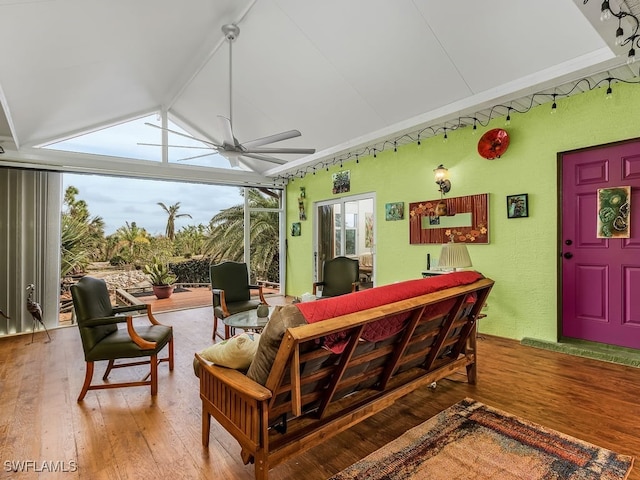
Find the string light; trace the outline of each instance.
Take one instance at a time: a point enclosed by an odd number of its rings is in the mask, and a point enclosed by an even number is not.
[[[621,46],[621,45],[624,40],[624,31],[622,27],[621,20],[619,17],[618,22],[618,27],[616,31],[616,35],[615,44],[617,46]]]
[[[612,10],[609,0],[604,0],[601,5],[601,13],[600,17],[601,21],[606,21],[613,17],[618,18],[618,25],[615,32],[615,45],[620,46],[629,45],[630,48],[627,57],[627,64],[631,64],[635,62],[635,47],[640,47],[640,21],[637,16],[630,12],[622,10],[622,7],[626,5],[623,1],[618,4],[618,12]],[[631,25],[631,33],[625,37],[625,33],[622,27],[622,19],[626,19],[627,23]],[[585,6],[589,0],[583,0]]]
[[[475,135],[477,132],[477,118],[474,117],[473,128],[472,134]]]
[[[610,18],[612,13],[610,9],[609,1],[608,0],[604,0],[601,6],[601,12],[600,19],[601,21],[605,21],[609,19]]]
[[[343,162],[355,157],[357,165],[360,157],[370,155],[374,158],[378,158],[377,154],[392,146],[395,153],[399,146],[408,143],[415,143],[421,145],[424,136],[436,136],[443,133],[443,142],[448,142],[448,132],[469,125],[469,121],[473,119],[475,124],[485,127],[495,118],[506,113],[505,126],[510,126],[512,112],[523,114],[542,103],[539,98],[552,98],[551,113],[557,113],[557,98],[565,98],[570,96],[574,93],[580,93],[602,87],[605,81],[607,86],[605,98],[612,98],[612,83],[619,82],[634,85],[640,85],[640,79],[632,81],[613,77],[608,77],[594,82],[588,78],[584,78],[571,82],[572,87],[565,93],[536,92],[528,96],[529,103],[525,106],[518,106],[498,104],[490,108],[488,113],[481,113],[488,118],[483,122],[475,116],[459,117],[454,124],[451,120],[447,120],[447,126],[426,126],[410,134],[404,134],[392,140],[390,139],[377,144],[363,147],[356,152],[349,152],[340,156],[333,157],[333,160],[324,160],[314,166],[310,165],[302,167],[293,173],[287,173],[275,177],[275,179],[285,182],[292,180],[294,176],[311,172],[325,167],[328,173],[330,166],[339,164],[340,168],[344,168]]]

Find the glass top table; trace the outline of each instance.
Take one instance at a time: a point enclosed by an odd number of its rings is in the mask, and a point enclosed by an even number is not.
[[[260,332],[264,327],[268,321],[276,306],[269,306],[269,317],[258,317],[256,308],[242,312],[237,313],[223,319],[222,320],[224,324],[230,327],[232,331],[236,328],[240,328],[244,330],[250,330]]]

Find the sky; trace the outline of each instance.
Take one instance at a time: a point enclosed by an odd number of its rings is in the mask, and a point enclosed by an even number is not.
[[[179,214],[188,213],[194,218],[182,217],[177,219],[175,223],[176,232],[186,225],[208,224],[211,218],[223,209],[242,204],[244,200],[240,195],[240,187],[229,187],[199,184],[122,178],[94,175],[64,173],[63,178],[63,192],[70,184],[80,190],[76,198],[86,201],[91,217],[101,216],[105,223],[105,235],[112,234],[127,222],[135,222],[138,226],[146,229],[151,235],[164,234],[168,215],[157,203],[162,201],[167,207],[180,201]]]
[[[212,217],[221,211],[232,206],[242,204],[244,200],[240,195],[240,187],[230,187],[190,183],[65,173],[63,177],[63,192],[71,185],[80,190],[76,200],[84,200],[87,204],[91,217],[101,216],[105,223],[105,235],[112,234],[127,222],[134,222],[152,235],[165,234],[168,215],[157,203],[162,202],[168,207],[180,201],[179,214],[189,214],[194,218],[182,217],[175,221],[176,232],[185,226],[202,224],[207,225]],[[152,146],[160,142],[161,131],[156,128],[149,127],[148,123],[159,125],[159,119],[155,114],[141,118],[49,145],[50,149],[92,153],[155,161],[160,161],[160,146]],[[171,148],[169,162],[184,161],[189,164],[222,168],[230,168],[228,161],[219,155],[208,155],[202,158],[185,160],[195,155],[202,155],[203,150],[193,149],[202,147],[201,143],[170,134],[168,143],[188,146],[192,148]],[[169,127],[174,130],[185,133],[180,127],[170,122]]]

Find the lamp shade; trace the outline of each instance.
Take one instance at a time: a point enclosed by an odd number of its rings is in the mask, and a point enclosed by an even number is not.
[[[454,271],[458,268],[470,267],[472,264],[467,248],[466,244],[462,243],[452,243],[443,244],[439,259],[438,266],[441,268],[452,268]]]

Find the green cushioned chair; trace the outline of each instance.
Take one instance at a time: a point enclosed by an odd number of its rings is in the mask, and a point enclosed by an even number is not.
[[[149,385],[153,396],[157,395],[157,367],[160,362],[168,362],[170,372],[174,365],[174,353],[172,327],[160,324],[153,316],[150,305],[143,304],[127,306],[112,306],[109,294],[104,280],[85,276],[75,285],[71,286],[72,298],[83,347],[86,364],[86,373],[84,383],[77,401],[82,401],[88,390]],[[150,373],[143,379],[136,382],[91,384],[94,368],[94,362],[108,360],[108,366],[102,379],[106,381],[112,369],[145,364],[150,364]],[[134,326],[132,316],[135,312],[146,313],[150,324],[143,326]],[[131,359],[149,356],[148,360],[114,363],[119,359]],[[168,357],[159,359],[158,354],[168,344]],[[117,328],[120,323],[126,323],[126,328]]]
[[[340,256],[324,262],[322,281],[313,283],[313,294],[317,295],[317,287],[322,287],[322,292],[321,297],[332,297],[354,292],[358,289],[359,281],[359,261],[348,257]]]
[[[216,336],[225,339],[230,337],[230,328],[225,324],[224,337],[217,331],[218,319],[223,319],[237,313],[257,308],[262,303],[267,304],[263,294],[262,286],[250,285],[247,264],[238,262],[227,261],[210,266],[210,279],[212,288],[214,321],[212,338],[215,342]],[[253,289],[258,292],[258,298],[252,298],[251,293]]]

